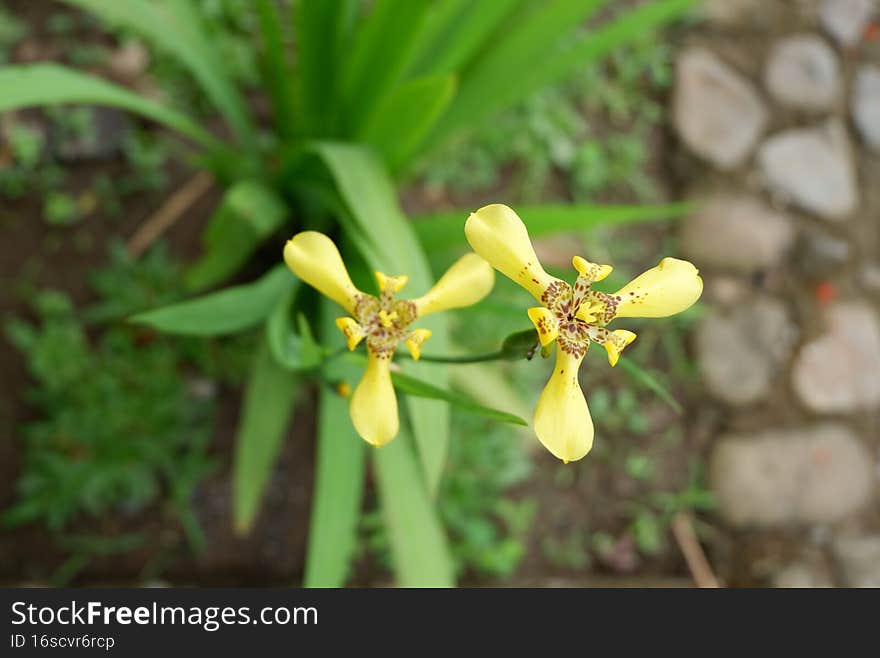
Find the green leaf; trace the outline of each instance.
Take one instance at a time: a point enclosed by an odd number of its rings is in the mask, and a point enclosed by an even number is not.
[[[535,71],[540,71],[556,49],[599,7],[608,0],[549,0],[545,2],[532,3],[532,9],[486,45],[485,52],[462,74],[458,95],[449,110],[439,122],[432,137],[432,143],[477,124],[490,115],[509,106],[517,100],[528,95],[535,87],[524,88],[524,82],[531,82]]]
[[[298,317],[299,333],[295,333],[291,320],[291,309],[296,291],[292,291],[289,295],[279,299],[266,324],[266,336],[268,345],[275,360],[285,368],[296,370],[308,370],[317,367],[323,360],[324,354],[321,347],[315,341],[305,318],[301,313]]]
[[[288,210],[283,200],[270,188],[258,181],[246,180],[237,183],[227,190],[220,205],[212,217],[203,235],[204,253],[190,268],[186,274],[186,286],[192,290],[199,290],[215,285],[230,276],[247,261],[260,242],[280,227],[287,218]]]
[[[391,274],[406,273],[409,277],[408,289],[414,297],[430,289],[433,279],[424,251],[399,206],[393,185],[386,171],[369,150],[354,145],[320,142],[311,146],[323,160],[335,180],[340,195],[348,207],[350,214],[341,216],[344,231],[372,268]],[[449,411],[447,405],[424,399],[408,398],[407,403],[412,421],[414,435],[428,490],[433,495],[437,490],[448,450],[449,434]],[[444,314],[435,314],[419,320],[419,326],[432,330],[431,349],[437,353],[448,352],[448,329]],[[403,366],[413,374],[428,377],[440,387],[448,383],[448,369],[419,363],[408,363]]]
[[[252,133],[250,122],[242,100],[229,78],[218,50],[211,43],[205,32],[201,19],[189,0],[160,0],[156,3],[145,0],[61,0],[68,4],[94,14],[112,26],[121,27],[140,35],[155,47],[166,52],[179,60],[197,80],[207,95],[228,121],[240,138],[247,142]]]
[[[266,487],[278,456],[293,408],[302,383],[295,374],[277,365],[263,341],[255,357],[245,395],[240,423],[237,431],[233,470],[233,515],[236,532],[244,534],[249,531],[255,518]]]
[[[477,51],[485,45],[496,30],[519,7],[523,4],[523,0],[493,0],[489,2],[474,2],[470,0],[444,0],[437,3],[427,18],[413,69],[420,73],[448,73],[461,70]]]
[[[405,587],[451,587],[455,584],[453,564],[445,536],[423,484],[423,480],[409,432],[404,429],[394,441],[373,452],[375,470],[383,516],[389,537],[398,585]]]
[[[353,24],[358,3],[353,0],[300,0],[295,5],[295,19],[297,50],[297,70],[296,85],[303,135],[325,137],[331,134],[333,113],[336,107],[339,88],[340,65],[343,61],[343,48],[347,40],[347,34]]]
[[[503,422],[525,426],[529,425],[526,421],[516,415],[481,405],[465,395],[449,390],[440,388],[419,379],[396,372],[392,374],[392,379],[397,390],[412,395],[430,399],[443,400],[465,411]]]
[[[77,103],[112,106],[129,111],[164,125],[190,138],[207,148],[222,148],[221,144],[209,133],[187,116],[144,98],[110,82],[55,64],[34,64],[3,67],[0,71],[0,112],[13,111],[30,107]]]
[[[343,135],[352,136],[360,134],[362,126],[368,124],[384,98],[399,81],[409,62],[420,33],[421,25],[430,4],[429,0],[375,0],[369,14],[361,23],[345,60],[346,64],[342,78],[341,125]]]
[[[234,334],[256,326],[268,316],[280,299],[293,292],[299,281],[282,265],[278,265],[253,283],[231,287],[193,299],[141,313],[132,317],[131,321],[147,325],[167,333],[189,335],[210,336]]]
[[[634,381],[655,393],[658,397],[666,403],[679,415],[683,414],[683,409],[681,405],[672,394],[653,374],[637,365],[635,362],[625,357],[621,357],[618,363]]]
[[[294,133],[295,114],[293,103],[293,91],[291,87],[291,75],[286,56],[282,23],[276,0],[257,0],[256,6],[259,19],[262,38],[261,66],[265,89],[270,97],[273,106],[275,127],[279,135],[284,139],[290,139]]]
[[[423,76],[404,83],[388,96],[374,116],[373,120],[365,127],[361,138],[363,142],[375,148],[392,170],[396,170],[409,159],[453,97],[456,84],[454,76],[448,75]]]
[[[590,229],[602,226],[611,226],[681,217],[693,207],[686,202],[660,205],[618,205],[606,206],[584,205],[554,205],[522,206],[515,209],[525,223],[532,238],[563,232]],[[429,214],[414,219],[415,229],[421,243],[436,251],[460,247],[464,238],[464,225],[471,211],[463,209]]]
[[[325,386],[320,390],[318,409],[317,451],[312,509],[304,581],[305,587],[339,587],[345,584],[356,549],[358,527],[365,475],[365,461],[367,444],[357,435],[351,423],[348,410],[348,401]],[[327,380],[346,380],[354,384],[361,375],[360,368],[349,362],[339,359],[327,363],[324,375]],[[335,335],[337,331],[334,320],[339,312],[331,301],[323,301],[321,327],[325,343],[328,334]]]

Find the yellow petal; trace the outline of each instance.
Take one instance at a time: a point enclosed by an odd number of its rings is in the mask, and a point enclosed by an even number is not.
[[[423,329],[416,329],[409,333],[405,341],[405,345],[409,350],[414,360],[420,360],[420,349],[422,345],[432,334],[431,330]]]
[[[390,359],[380,357],[368,351],[368,363],[364,374],[351,397],[350,406],[350,415],[357,433],[370,444],[378,447],[388,443],[397,435],[399,428],[398,408],[396,395],[392,383],[389,369]]]
[[[614,294],[620,299],[615,313],[615,317],[665,317],[684,311],[696,302],[702,293],[703,283],[695,266],[687,261],[666,257],[657,266],[645,272]]]
[[[376,270],[375,274],[379,287],[381,293],[393,296],[403,288],[408,281],[408,275],[390,276]]]
[[[305,231],[296,235],[286,243],[284,250],[284,259],[288,266],[300,279],[337,303],[350,313],[353,313],[357,297],[361,294],[352,282],[338,250],[332,240],[324,234],[313,231]]]
[[[580,275],[585,277],[591,282],[597,282],[606,278],[613,270],[612,266],[596,264],[586,260],[576,255],[572,260],[573,265]]]
[[[538,260],[524,224],[515,212],[506,205],[494,204],[484,207],[471,214],[466,223],[465,230],[467,240],[476,253],[487,261],[497,270],[524,288],[540,301],[543,293],[551,282],[558,280],[546,273]]]
[[[558,331],[558,325],[556,319],[551,311],[544,307],[533,307],[528,310],[528,316],[533,323],[537,331],[542,346],[546,346],[556,338]]]
[[[578,381],[578,370],[582,359],[571,355],[557,348],[557,356],[554,371],[539,399],[535,410],[534,423],[536,433],[540,441],[552,454],[566,463],[578,460],[585,456],[592,447],[594,430],[587,404]]]
[[[347,344],[349,350],[354,350],[364,337],[362,327],[353,319],[349,317],[340,317],[335,321],[336,325],[343,334],[346,340]]]
[[[613,368],[619,360],[620,354],[625,347],[635,340],[637,336],[634,332],[620,329],[611,332],[609,336],[604,343],[609,363]]]
[[[491,266],[482,257],[472,253],[464,256],[454,263],[425,295],[413,301],[416,306],[418,317],[453,308],[458,308],[473,305],[490,293],[494,283],[494,273]]]

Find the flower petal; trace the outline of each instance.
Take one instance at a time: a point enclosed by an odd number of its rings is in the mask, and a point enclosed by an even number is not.
[[[409,333],[405,340],[405,345],[409,350],[414,360],[418,361],[420,358],[420,350],[425,341],[432,335],[432,331],[425,329],[416,329]]]
[[[285,244],[284,259],[288,266],[300,279],[337,303],[350,313],[353,313],[357,297],[362,294],[353,284],[336,246],[328,236],[314,231],[306,231],[297,234]]]
[[[619,329],[609,333],[610,334],[604,343],[609,363],[613,368],[618,361],[621,353],[625,347],[635,340],[637,334],[627,330]]]
[[[416,306],[418,317],[453,308],[458,308],[473,305],[490,293],[494,283],[494,273],[491,266],[480,256],[472,253],[464,256],[454,263],[425,295],[412,301]]]
[[[539,398],[535,411],[534,420],[535,431],[540,441],[552,454],[566,463],[581,459],[590,451],[593,442],[594,428],[587,404],[578,381],[578,372],[583,356],[577,357],[557,348],[556,364],[552,375]]]
[[[397,434],[399,430],[398,405],[389,370],[390,360],[374,354],[368,350],[368,363],[364,375],[353,393],[350,403],[350,415],[357,433],[370,444],[379,447],[391,441]]]
[[[703,283],[695,266],[687,261],[666,257],[657,266],[643,273],[613,295],[620,299],[614,317],[665,317],[684,311],[696,302],[702,293]]]
[[[525,226],[522,221],[512,209],[502,204],[493,204],[484,207],[471,214],[466,223],[465,228],[466,237],[474,251],[487,261],[496,269],[522,287],[540,301],[543,293],[550,283],[557,280],[545,272],[536,255]]]
[[[558,323],[553,313],[545,307],[533,307],[528,310],[528,316],[536,328],[541,345],[545,346],[557,338],[558,330]]]
[[[349,351],[354,350],[364,337],[363,329],[353,318],[347,317],[339,317],[334,323],[343,334],[346,340]]]

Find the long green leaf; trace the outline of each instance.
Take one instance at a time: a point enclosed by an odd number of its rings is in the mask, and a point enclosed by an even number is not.
[[[350,145],[322,142],[313,145],[314,150],[321,156],[336,181],[339,192],[349,208],[350,216],[343,215],[343,228],[372,268],[391,274],[406,273],[409,277],[408,289],[416,296],[428,290],[433,280],[425,253],[399,206],[393,184],[381,164],[367,149]],[[433,495],[437,490],[445,461],[449,443],[449,411],[447,405],[423,399],[409,398],[408,402],[417,447],[429,492]],[[448,328],[443,314],[436,314],[419,320],[419,326],[432,330],[431,349],[437,353],[445,353],[448,346]],[[408,363],[404,366],[413,374],[429,378],[440,387],[447,386],[448,373],[445,368],[437,368],[418,363]]]
[[[186,335],[210,336],[234,334],[256,326],[268,316],[281,297],[293,290],[298,281],[284,266],[279,264],[253,283],[231,287],[193,299],[141,313],[132,317],[131,321],[144,324],[167,333]]]
[[[204,253],[190,268],[186,274],[186,286],[192,290],[201,290],[217,284],[233,274],[249,258],[260,242],[283,224],[288,214],[287,206],[274,190],[263,183],[255,180],[245,180],[237,183],[229,189],[211,219],[203,235]]]
[[[402,84],[388,96],[370,123],[363,130],[362,141],[374,147],[392,170],[398,169],[414,152],[453,97],[456,84],[454,76],[448,75],[434,75],[413,79]]]
[[[420,34],[421,25],[430,4],[429,0],[376,0],[368,17],[364,20],[357,33],[350,54],[346,59],[346,64],[342,80],[341,123],[341,133],[347,137],[359,135],[363,126],[369,123],[384,98],[399,80],[407,66]]]
[[[674,410],[679,415],[683,414],[683,408],[670,391],[650,372],[644,369],[628,358],[624,357],[620,359],[619,363],[631,378],[637,383],[643,386],[654,393]]]
[[[162,124],[192,139],[207,148],[217,148],[222,146],[213,136],[187,116],[142,97],[105,80],[54,64],[34,64],[3,67],[0,71],[0,112],[23,109],[29,107],[76,103],[103,105],[121,108]]]
[[[499,26],[519,7],[523,4],[523,0],[492,0],[488,2],[475,2],[471,0],[443,0],[437,3],[427,18],[424,31],[415,56],[413,70],[422,74],[438,74],[459,71],[488,40]]]
[[[692,207],[688,202],[657,205],[545,205],[516,207],[516,211],[524,221],[532,238],[563,232],[595,228],[601,226],[608,226],[676,218],[686,214]],[[414,226],[419,239],[426,247],[436,251],[461,247],[464,234],[464,225],[471,211],[463,209],[434,213],[414,218]]]
[[[240,138],[247,142],[252,133],[250,122],[241,98],[229,79],[217,49],[211,46],[199,16],[193,9],[190,0],[160,0],[154,3],[147,0],[61,0],[68,4],[92,13],[111,25],[125,28],[140,35],[154,46],[177,58],[190,72],[200,84],[208,96],[225,117]]]
[[[257,0],[256,6],[259,19],[262,38],[261,66],[265,88],[272,102],[274,114],[274,121],[277,132],[283,139],[288,139],[294,135],[295,112],[293,102],[293,92],[291,86],[291,72],[288,66],[284,40],[283,25],[276,0]]]
[[[331,134],[333,126],[333,112],[335,108],[339,89],[340,65],[343,60],[343,47],[347,39],[348,31],[353,23],[357,4],[354,0],[300,0],[295,5],[295,19],[297,50],[297,74],[296,78],[297,100],[301,117],[302,133],[310,136],[325,137]]]
[[[392,379],[397,390],[407,394],[425,398],[445,401],[465,411],[499,421],[518,425],[527,426],[528,422],[513,414],[479,404],[470,398],[466,396],[447,389],[440,388],[422,380],[400,373],[396,372],[392,374]]]
[[[447,545],[447,541],[423,484],[418,461],[414,452],[414,446],[408,432],[404,430],[394,441],[374,452],[374,463],[383,515],[389,536],[398,584],[405,587],[450,587],[455,585],[453,565]]]
[[[327,388],[321,388],[319,400],[315,479],[304,583],[305,587],[339,587],[345,584],[356,549],[358,525],[363,494],[367,444],[355,433],[349,417],[347,400]],[[323,375],[329,380],[345,380],[353,385],[360,376],[360,369],[352,363],[339,359],[329,362]],[[334,320],[338,315],[338,310],[332,302],[326,301],[322,305],[322,327],[324,336],[331,335],[338,338]]]
[[[237,431],[233,470],[233,514],[235,530],[239,533],[248,533],[255,518],[266,487],[278,456],[293,408],[302,383],[294,373],[280,367],[271,356],[267,347],[263,341],[255,357],[245,395],[240,423]]]
[[[433,143],[468,126],[472,126],[498,110],[502,109],[531,92],[523,90],[523,82],[531,79],[533,72],[544,67],[547,59],[591,14],[607,0],[551,0],[534,4],[531,10],[488,46],[487,51],[463,72],[458,93],[454,102],[436,127],[432,139]]]

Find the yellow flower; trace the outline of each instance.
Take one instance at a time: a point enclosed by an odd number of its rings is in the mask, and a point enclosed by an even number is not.
[[[616,364],[622,350],[636,338],[636,334],[623,329],[609,330],[605,326],[616,317],[663,317],[682,312],[696,302],[702,291],[702,281],[696,268],[690,262],[666,257],[655,267],[643,273],[614,294],[590,290],[592,284],[605,278],[612,270],[611,266],[595,264],[576,256],[572,262],[579,275],[573,286],[546,273],[538,260],[524,224],[515,212],[505,205],[492,204],[472,213],[466,223],[465,232],[471,247],[496,269],[527,290],[542,305],[528,309],[528,315],[535,326],[540,341],[545,347],[555,340],[557,347],[555,369],[536,406],[534,424],[537,437],[551,453],[566,463],[583,458],[592,447],[594,431],[591,417],[578,380],[579,367],[591,342],[603,345],[612,366]]]
[[[493,268],[476,254],[468,254],[457,261],[426,294],[414,300],[396,300],[395,296],[407,282],[407,276],[389,276],[380,272],[375,273],[380,293],[378,297],[358,290],[352,282],[338,250],[330,238],[320,232],[306,231],[296,235],[285,244],[284,260],[296,276],[344,308],[349,315],[337,319],[336,323],[351,351],[363,340],[366,344],[368,360],[364,375],[350,397],[350,414],[354,427],[360,436],[374,446],[385,445],[397,435],[399,428],[397,401],[390,374],[390,363],[398,343],[402,340],[415,359],[419,360],[422,344],[432,335],[429,330],[408,328],[417,318],[444,310],[471,305],[483,299],[491,290],[494,280]]]

